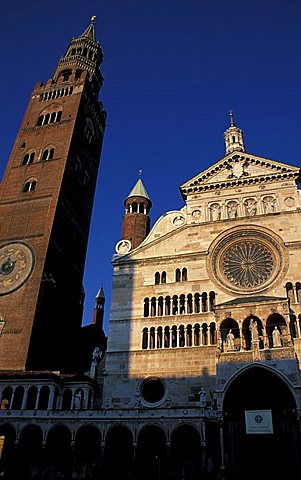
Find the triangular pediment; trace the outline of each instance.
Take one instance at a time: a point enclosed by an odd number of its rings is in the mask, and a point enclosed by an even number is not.
[[[294,178],[299,176],[300,168],[280,162],[242,152],[234,152],[227,155],[211,166],[198,174],[180,186],[181,193],[185,197],[189,192],[212,188],[216,185],[223,186],[232,186],[252,182],[257,178],[261,181],[265,181],[278,180],[282,178]]]

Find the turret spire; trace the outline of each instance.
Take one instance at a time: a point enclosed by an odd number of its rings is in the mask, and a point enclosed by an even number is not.
[[[231,153],[234,151],[240,151],[244,152],[245,150],[243,136],[243,131],[237,127],[235,126],[233,112],[232,110],[229,112],[230,116],[230,124],[229,128],[225,131],[224,136],[226,147],[226,154]]]
[[[150,230],[150,222],[149,213],[152,203],[143,183],[141,178],[142,174],[142,170],[138,170],[139,177],[136,183],[124,202],[125,208],[125,214],[123,218],[122,239],[128,242],[128,249],[125,253],[141,244],[148,234]],[[121,247],[122,249],[124,242],[119,242],[117,252],[122,255]]]

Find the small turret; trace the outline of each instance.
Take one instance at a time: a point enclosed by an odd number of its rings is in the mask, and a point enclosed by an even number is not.
[[[93,319],[93,324],[97,325],[103,328],[104,313],[105,297],[103,287],[101,287],[98,292],[95,298],[94,310]]]
[[[235,151],[238,151],[245,152],[245,150],[243,138],[243,131],[234,125],[233,113],[234,112],[230,111],[230,127],[226,130],[224,134],[224,138],[226,146],[226,154],[231,153]]]
[[[131,248],[134,249],[146,238],[150,230],[150,219],[148,215],[152,205],[152,203],[143,184],[141,177],[143,171],[139,170],[139,178],[135,185],[127,197],[124,202],[125,208],[125,214],[123,218],[122,236],[122,240],[127,240],[131,242]]]

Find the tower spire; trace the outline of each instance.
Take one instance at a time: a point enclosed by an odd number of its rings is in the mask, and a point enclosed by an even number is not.
[[[60,60],[53,76],[54,82],[59,82],[63,75],[64,82],[69,74],[80,75],[80,72],[85,72],[84,75],[88,77],[92,85],[96,95],[97,95],[103,83],[103,78],[100,72],[99,67],[103,59],[103,53],[101,48],[95,37],[95,29],[94,27],[96,16],[92,16],[90,23],[83,33],[77,37],[72,38],[63,57]]]
[[[226,154],[231,153],[234,151],[239,151],[244,152],[245,150],[243,136],[243,131],[239,128],[235,126],[233,112],[231,109],[229,113],[230,117],[230,125],[228,129],[224,132],[224,137],[226,148]]]

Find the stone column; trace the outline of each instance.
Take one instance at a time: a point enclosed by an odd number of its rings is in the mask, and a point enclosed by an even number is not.
[[[50,386],[50,391],[48,401],[47,410],[52,410],[53,406],[54,396],[55,391],[55,387],[54,386]]]
[[[24,395],[22,401],[21,409],[24,410],[26,409],[27,398],[29,386],[25,386],[24,391]]]

